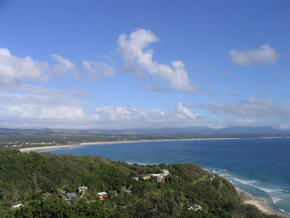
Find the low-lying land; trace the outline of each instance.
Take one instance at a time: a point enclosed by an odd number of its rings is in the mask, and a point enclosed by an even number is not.
[[[139,165],[135,164],[131,165],[123,162],[118,162],[98,157],[81,157],[43,153],[22,153],[17,150],[5,149],[0,149],[0,213],[2,217],[107,217],[203,217],[207,218],[220,217],[277,217],[273,215],[267,215],[251,205],[244,204],[234,187],[224,179],[213,175],[192,164],[180,164]]]
[[[53,149],[69,147],[84,146],[89,145],[108,144],[112,144],[131,143],[149,142],[153,142],[172,141],[186,141],[205,140],[228,140],[239,139],[237,138],[189,138],[185,139],[156,139],[148,140],[144,139],[136,140],[130,140],[110,141],[102,141],[90,142],[86,142],[77,144],[73,144],[53,145],[47,145],[28,147],[20,148],[18,149],[22,152],[36,151],[38,150]]]
[[[198,139],[247,138],[279,137],[290,137],[290,132],[283,130],[264,127],[231,127],[220,129],[215,129],[203,127],[192,127],[190,128],[175,128],[153,129],[110,130],[98,130],[94,129],[88,130],[76,130],[54,129],[12,129],[0,128],[0,148],[24,148],[49,146],[77,145],[82,143],[101,142],[139,141],[148,140],[164,140],[187,139]]]

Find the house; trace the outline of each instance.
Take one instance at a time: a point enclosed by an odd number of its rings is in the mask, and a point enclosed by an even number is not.
[[[192,205],[194,206],[190,206],[189,205],[188,210],[191,210],[195,211],[202,210],[202,207],[200,205],[196,204]]]
[[[151,179],[151,175],[146,175],[148,174],[144,175],[141,175],[141,177],[143,180],[147,180]]]
[[[170,173],[167,169],[163,169],[162,168],[161,173],[157,174],[149,174],[152,176],[156,178],[157,182],[162,183],[164,183],[166,179],[170,174]]]
[[[78,186],[78,191],[79,193],[83,193],[87,191],[88,189],[88,187],[86,186],[80,186],[79,188]]]
[[[162,173],[158,174],[150,174],[151,176],[156,178],[156,180],[158,183],[162,183],[165,182],[166,176]]]
[[[147,180],[151,179],[151,175],[146,175],[148,174],[144,175],[141,175],[141,178],[146,181]]]
[[[138,177],[131,177],[136,181],[140,180],[138,179],[140,178],[145,181],[151,179],[153,177],[155,177],[157,181],[158,182],[162,183],[166,181],[166,180],[170,174],[169,170],[165,169],[161,169],[161,173],[155,174],[147,174],[141,175]]]
[[[97,194],[98,198],[101,200],[107,199],[109,196],[107,192],[100,192],[98,193]]]
[[[150,176],[154,177],[158,177],[163,175],[161,174],[150,174]]]
[[[77,199],[77,197],[76,193],[64,193],[62,196],[63,199],[67,201],[71,201],[70,202],[74,200],[76,197]]]
[[[25,205],[22,204],[21,203],[13,205],[12,204],[12,208],[15,208],[16,209],[21,207]]]

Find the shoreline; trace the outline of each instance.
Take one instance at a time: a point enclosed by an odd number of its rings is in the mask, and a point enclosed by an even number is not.
[[[178,141],[189,141],[222,140],[227,140],[248,139],[246,138],[190,138],[184,139],[163,139],[141,140],[132,140],[110,141],[87,142],[76,144],[57,145],[53,146],[49,145],[50,146],[44,146],[30,147],[18,149],[22,152],[27,152],[41,150],[52,149],[65,148],[78,147],[92,145],[118,144],[127,143],[132,143],[155,142]],[[259,197],[251,194],[235,186],[235,187],[237,191],[244,203],[245,204],[252,205],[254,206],[266,214],[273,215],[281,216],[282,217],[290,217],[287,213],[284,213],[276,208],[274,208],[270,201],[265,198]],[[276,138],[290,138],[288,137],[259,137],[255,139]]]
[[[57,145],[53,145],[41,146],[31,147],[19,148],[18,150],[22,152],[27,152],[36,150],[49,149],[59,148],[72,147],[82,146],[91,145],[110,144],[114,144],[131,143],[153,142],[172,141],[195,141],[214,140],[230,140],[249,139],[266,139],[285,138],[290,138],[290,136],[281,137],[266,137],[246,138],[237,138],[233,137],[225,138],[224,137],[220,138],[194,138],[174,139],[153,139],[145,140],[147,139],[141,140],[143,139],[137,140],[130,140],[110,141],[104,141],[88,142],[84,142],[77,144],[71,144]]]
[[[251,205],[254,206],[264,213],[270,215],[274,215],[284,217],[289,217],[288,215],[272,207],[267,199],[260,197],[255,196],[247,192],[236,187],[237,192],[245,204]]]
[[[29,147],[17,149],[22,152],[27,152],[36,150],[51,149],[63,148],[70,147],[74,147],[90,145],[94,145],[111,144],[133,143],[153,142],[160,142],[165,141],[163,142],[170,141],[194,141],[213,140],[231,140],[242,139],[240,138],[190,138],[186,139],[159,139],[153,140],[155,139],[149,140],[132,140],[112,141],[105,141],[89,142],[85,142],[77,144],[56,145],[43,146]]]

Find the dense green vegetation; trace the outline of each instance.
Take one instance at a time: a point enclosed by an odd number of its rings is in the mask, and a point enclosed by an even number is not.
[[[214,177],[193,164],[155,165],[130,165],[126,163],[113,161],[98,157],[83,157],[37,153],[21,153],[16,150],[0,149],[0,217],[7,217],[100,217],[204,217],[208,218],[219,217],[273,217],[262,213],[252,206],[242,204],[241,200],[232,185],[225,180],[217,176]],[[155,179],[135,181],[132,177],[150,173],[158,173],[164,168],[169,170],[171,174],[165,183],[157,183]],[[74,193],[78,186],[85,186],[89,188],[86,194],[80,195],[71,202],[60,199],[60,190]],[[97,199],[96,194],[102,191],[109,192],[109,198],[102,201]],[[187,209],[194,204],[200,205],[203,210],[196,211]],[[12,209],[11,205],[21,203],[25,205],[17,209]]]

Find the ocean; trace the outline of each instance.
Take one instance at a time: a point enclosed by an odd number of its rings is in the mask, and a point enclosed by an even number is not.
[[[216,140],[202,140],[184,141],[180,140],[172,141],[161,141],[129,143],[88,145],[63,148],[40,150],[40,152],[50,152],[59,154],[80,155],[91,155],[100,156],[116,160],[125,161],[131,163],[149,164],[166,163],[192,163],[214,172],[227,179],[237,187],[252,194],[254,196],[266,198],[270,203],[272,207],[285,213],[290,214],[290,139],[286,138],[269,138],[265,139],[238,139]]]

